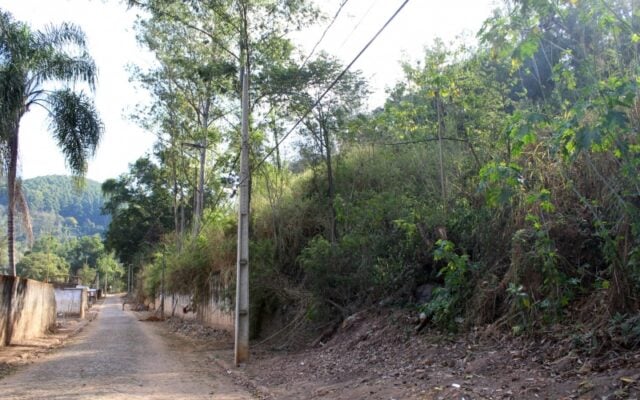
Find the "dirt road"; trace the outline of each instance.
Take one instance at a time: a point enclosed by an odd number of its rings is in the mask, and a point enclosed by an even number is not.
[[[56,350],[0,381],[0,399],[137,399],[290,400],[310,399],[335,400],[380,400],[399,399],[414,400],[505,399],[640,399],[640,351],[607,350],[590,355],[573,344],[573,336],[559,331],[558,338],[550,335],[542,340],[510,336],[499,332],[472,332],[458,336],[440,335],[437,331],[415,334],[413,314],[407,310],[372,310],[358,314],[343,324],[327,343],[298,351],[274,351],[277,346],[267,343],[253,345],[251,363],[243,368],[234,368],[230,363],[233,358],[233,338],[227,333],[177,319],[164,323],[138,321],[140,314],[123,310],[116,297],[107,300],[95,320],[63,348]]]
[[[248,392],[234,384],[222,369],[204,365],[188,347],[188,343],[167,335],[159,324],[139,321],[134,313],[123,310],[118,297],[109,297],[104,303],[97,319],[65,347],[41,359],[0,381],[0,399],[194,399],[241,400],[253,398]]]

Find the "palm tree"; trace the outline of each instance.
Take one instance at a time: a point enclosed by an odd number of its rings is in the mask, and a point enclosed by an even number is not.
[[[22,116],[34,106],[39,106],[45,109],[50,120],[49,128],[64,156],[68,167],[75,176],[82,177],[86,173],[88,159],[94,154],[103,131],[103,125],[91,99],[81,91],[74,90],[77,83],[85,84],[90,90],[95,90],[96,69],[95,62],[87,51],[85,36],[82,30],[73,24],[65,23],[34,32],[25,24],[14,20],[11,14],[0,10],[0,154],[7,177],[8,195],[7,228],[9,266],[15,277],[14,217],[19,194],[16,189],[19,134],[19,126]]]

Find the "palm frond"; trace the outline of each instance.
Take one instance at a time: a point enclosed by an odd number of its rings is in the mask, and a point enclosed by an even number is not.
[[[81,27],[72,23],[65,22],[58,25],[48,25],[42,30],[37,32],[35,36],[36,42],[42,45],[53,46],[59,49],[69,45],[76,46],[83,49],[86,48],[86,36]]]
[[[25,88],[22,74],[14,68],[8,66],[6,67],[0,67],[0,115],[2,116],[0,123],[0,135],[4,135],[4,131],[15,125],[19,116],[20,111],[23,106],[23,101],[25,94]]]
[[[86,173],[88,159],[93,156],[101,138],[104,128],[92,101],[82,93],[76,93],[68,89],[62,89],[50,93],[48,99],[51,106],[49,111],[50,123],[50,128],[57,143],[65,157],[67,165],[75,175],[81,176]]]
[[[30,43],[30,32],[28,26],[23,23],[14,20],[11,14],[0,10],[0,59],[3,65],[7,59],[15,58],[15,55],[23,53],[23,50],[29,47]]]
[[[27,26],[13,20],[11,14],[0,11],[0,141],[5,143],[17,127],[21,113],[25,91],[25,73],[21,66],[24,59],[28,56],[30,43],[29,37],[30,33]]]
[[[81,81],[87,83],[93,91],[95,87],[97,72],[97,68],[94,60],[85,52],[78,56],[72,56],[68,54],[59,52],[49,54],[45,57],[40,58],[38,64],[34,67],[32,72],[36,80],[35,84],[38,85],[46,81],[56,80],[64,82],[74,82]]]

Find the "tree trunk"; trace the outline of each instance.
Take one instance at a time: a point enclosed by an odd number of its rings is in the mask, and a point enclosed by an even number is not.
[[[182,238],[184,234],[186,227],[186,221],[185,210],[184,199],[182,195],[181,194],[180,207],[180,242],[182,245]]]
[[[198,202],[199,206],[198,213],[198,226],[202,220],[203,216],[204,202],[204,185],[205,173],[206,155],[207,143],[206,139],[202,142],[202,146],[200,149],[200,164],[198,190],[199,199]]]
[[[7,229],[8,251],[8,264],[13,276],[17,276],[15,261],[15,231],[14,227],[15,215],[16,193],[17,160],[18,156],[18,133],[17,128],[12,133],[9,143],[10,156],[7,181],[8,191]]]
[[[328,193],[331,214],[330,229],[330,239],[331,243],[336,243],[338,238],[337,235],[337,213],[335,207],[335,186],[332,165],[332,155],[330,139],[328,130],[324,124],[320,124],[325,151],[325,159],[327,171]]]
[[[197,177],[197,196],[194,216],[193,231],[194,237],[198,235],[203,215],[204,203],[204,185],[207,144],[207,132],[209,125],[211,102],[211,98],[208,98],[203,106],[203,108],[198,110],[198,121],[204,135],[196,146],[199,150],[199,159],[200,164],[199,169],[199,173]]]
[[[447,208],[446,185],[445,177],[444,173],[443,156],[443,137],[445,129],[445,124],[440,94],[438,90],[436,90],[435,95],[435,99],[438,124],[437,131],[439,147],[439,163],[441,186],[443,208],[443,212],[446,219],[447,213]]]
[[[11,345],[11,341],[13,334],[14,318],[13,307],[13,303],[16,299],[17,295],[17,290],[19,283],[19,278],[15,277],[9,286],[5,280],[4,290],[9,292],[8,301],[6,301],[6,320],[4,328],[5,332],[4,331],[5,336],[4,345],[7,346]]]
[[[199,167],[196,167],[194,171],[194,187],[193,204],[192,219],[191,223],[192,235],[195,237],[197,229],[196,227],[198,218],[198,206],[199,198],[198,187]]]
[[[172,150],[172,169],[173,191],[173,205],[174,223],[174,227],[176,234],[176,239],[180,248],[181,237],[180,239],[179,213],[178,192],[179,190],[177,178],[177,169],[176,167],[177,161],[175,158],[175,154]]]
[[[276,162],[277,170],[279,173],[282,169],[281,158],[279,146],[279,140],[280,140],[279,136],[278,127],[276,121],[275,113],[272,113],[270,122],[273,134],[275,148]]]

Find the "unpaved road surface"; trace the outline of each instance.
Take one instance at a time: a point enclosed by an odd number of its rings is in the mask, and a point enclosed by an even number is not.
[[[189,347],[189,343],[164,333],[163,324],[139,321],[135,313],[124,311],[118,298],[109,296],[103,305],[98,318],[81,333],[63,348],[38,360],[14,374],[0,381],[0,399],[199,399],[236,400],[253,399],[252,395],[243,388],[235,384],[223,369],[204,365]]]

